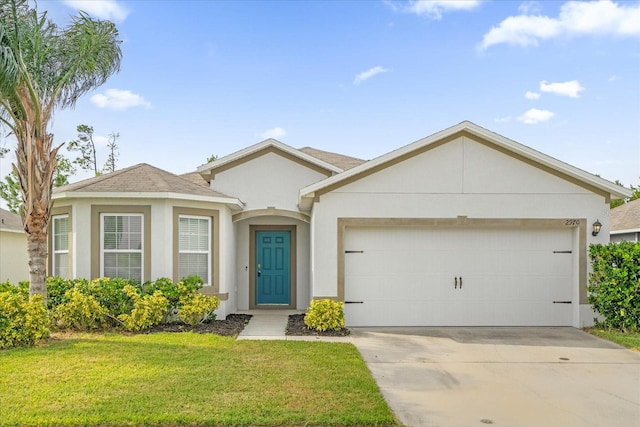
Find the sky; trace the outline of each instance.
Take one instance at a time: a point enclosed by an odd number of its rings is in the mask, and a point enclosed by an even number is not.
[[[107,156],[106,141],[109,132],[120,133],[118,169],[144,162],[177,174],[193,171],[212,154],[221,157],[271,137],[296,148],[308,146],[369,160],[466,120],[608,180],[628,185],[640,185],[640,2],[636,1],[265,1],[199,1],[39,0],[36,8],[62,27],[81,9],[96,18],[115,21],[121,37],[123,57],[120,72],[103,85],[80,99],[73,110],[57,110],[50,129],[57,144],[76,139],[76,125],[93,125],[98,148],[98,162],[104,164]],[[9,173],[13,152],[0,162],[0,178]],[[16,141],[6,135],[0,138],[0,145],[13,149]],[[91,176],[79,172],[72,181]]]

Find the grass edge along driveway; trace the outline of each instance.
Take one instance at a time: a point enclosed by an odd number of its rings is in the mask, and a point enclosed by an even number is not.
[[[350,426],[398,425],[359,353],[353,345],[340,343],[285,341],[242,341],[210,334],[182,333],[160,333],[125,336],[116,334],[75,334],[56,339],[42,346],[0,351],[0,426],[76,426],[148,425],[159,426],[217,425],[276,426],[317,425]]]

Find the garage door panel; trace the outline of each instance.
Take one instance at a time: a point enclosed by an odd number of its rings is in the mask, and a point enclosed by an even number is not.
[[[363,252],[345,255],[345,301],[363,301],[363,304],[348,304],[345,309],[347,325],[356,326],[446,325],[457,326],[479,325],[486,326],[558,326],[571,324],[571,304],[553,304],[572,300],[573,267],[573,237],[570,229],[493,229],[489,230],[449,229],[358,228],[347,230],[345,237],[346,246]],[[554,251],[571,251],[572,253],[554,253]]]

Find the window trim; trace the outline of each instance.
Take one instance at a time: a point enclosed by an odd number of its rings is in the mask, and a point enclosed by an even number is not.
[[[56,275],[56,255],[61,254],[67,254],[67,261],[69,255],[69,238],[68,234],[69,224],[69,214],[62,214],[58,215],[51,215],[52,241],[52,245],[51,251],[52,255],[51,260],[52,266],[51,271],[52,275]],[[65,250],[57,249],[55,244],[56,236],[56,225],[57,221],[61,220],[66,219],[67,223],[67,246]],[[62,277],[68,280],[69,272],[69,267],[67,262],[67,277]]]
[[[212,256],[211,252],[212,248],[212,228],[213,218],[209,216],[178,214],[178,240],[176,243],[178,251],[178,276],[180,276],[179,265],[180,267],[179,259],[181,254],[207,254],[207,276],[208,280],[204,284],[204,286],[209,286],[212,278]],[[208,234],[207,251],[181,250],[180,247],[180,219],[183,218],[189,219],[206,220],[207,222],[207,232]]]
[[[131,254],[140,253],[140,283],[144,283],[145,279],[144,268],[144,257],[145,249],[144,236],[145,226],[144,215],[140,213],[103,212],[99,214],[100,218],[100,276],[105,278],[105,254]],[[104,237],[105,233],[104,226],[105,217],[139,217],[141,221],[141,245],[140,249],[111,249],[105,250],[104,245]]]
[[[220,211],[216,209],[211,209],[193,208],[173,206],[173,270],[172,276],[175,283],[179,280],[179,216],[192,216],[207,217],[211,219],[211,233],[210,238],[211,242],[210,261],[211,268],[210,273],[210,284],[202,288],[201,292],[211,295],[216,295],[222,300],[228,300],[228,293],[220,293]]]
[[[101,277],[101,233],[101,214],[105,213],[110,214],[141,214],[143,217],[143,229],[142,244],[145,249],[143,252],[143,262],[142,278],[148,281],[151,277],[151,257],[153,248],[152,243],[151,227],[152,219],[150,205],[91,205],[91,278],[93,279]]]
[[[68,234],[68,278],[75,278],[73,267],[75,263],[73,259],[74,254],[73,237],[73,225],[72,206],[68,205],[66,206],[52,207],[50,213],[50,218],[63,215],[68,217],[68,226],[67,230]],[[47,271],[48,275],[52,276],[54,271],[53,267],[54,263],[53,258],[54,250],[53,227],[53,220],[50,220],[47,229],[49,238],[47,262]]]

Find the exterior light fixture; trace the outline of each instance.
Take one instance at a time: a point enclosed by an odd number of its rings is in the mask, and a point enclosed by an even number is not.
[[[600,220],[595,220],[597,221],[592,224],[592,236],[597,236],[599,233],[601,229],[602,225],[599,221]]]

